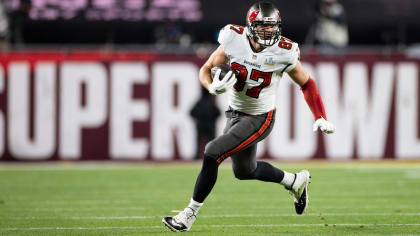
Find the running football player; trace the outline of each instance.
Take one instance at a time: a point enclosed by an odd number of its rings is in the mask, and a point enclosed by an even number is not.
[[[306,101],[315,118],[313,126],[314,131],[319,129],[323,132],[329,134],[335,131],[334,125],[327,120],[325,109],[316,85],[302,66],[299,60],[300,54],[298,44],[286,38],[281,35],[281,18],[279,10],[270,2],[258,2],[251,6],[246,17],[246,27],[234,25],[227,25],[221,30],[218,40],[220,45],[210,56],[200,70],[199,77],[201,83],[211,94],[216,95],[227,92],[229,100],[229,107],[226,113],[227,121],[224,133],[207,144],[204,153],[204,158],[201,171],[196,181],[193,195],[187,207],[176,216],[163,218],[162,222],[173,231],[181,232],[190,230],[204,201],[211,191],[216,182],[219,165],[227,158],[231,157],[233,170],[235,177],[241,180],[249,180],[253,179],[281,184],[293,195],[296,214],[302,214],[308,205],[308,187],[310,174],[306,169],[296,173],[291,173],[277,168],[266,162],[256,160],[257,143],[264,139],[272,131],[276,111],[275,107],[276,89],[280,79],[284,73],[288,73],[291,79],[300,86]],[[220,70],[211,78],[211,68],[222,63],[228,63],[236,73],[229,72],[223,78],[219,78]]]

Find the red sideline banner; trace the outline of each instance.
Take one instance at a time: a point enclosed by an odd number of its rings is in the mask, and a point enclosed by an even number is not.
[[[171,55],[151,53],[111,52],[48,52],[12,52],[0,54],[0,161],[25,160],[186,160],[193,159],[196,152],[196,132],[194,122],[188,113],[200,95],[198,72],[203,60],[194,55]],[[420,60],[407,58],[402,55],[382,55],[373,54],[328,56],[316,55],[303,55],[303,65],[316,81],[324,101],[328,117],[337,127],[336,133],[329,136],[312,132],[313,118],[298,87],[291,82],[287,75],[283,76],[278,91],[276,124],[270,136],[259,145],[258,156],[266,158],[296,160],[305,160],[315,158],[326,158],[335,160],[396,158],[403,159],[420,158],[419,85]],[[217,101],[221,109],[226,109],[226,97],[218,96]],[[218,124],[219,134],[223,128],[225,117],[220,117]]]

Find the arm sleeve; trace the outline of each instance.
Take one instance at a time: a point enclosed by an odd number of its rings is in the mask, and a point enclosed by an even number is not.
[[[302,91],[304,95],[304,97],[310,109],[314,116],[315,120],[316,120],[322,117],[327,120],[325,109],[320,95],[315,82],[310,77],[309,79],[301,88]]]

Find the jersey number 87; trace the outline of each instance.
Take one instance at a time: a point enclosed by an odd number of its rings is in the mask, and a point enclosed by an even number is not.
[[[246,94],[247,96],[252,97],[258,99],[260,93],[262,89],[270,85],[272,76],[272,72],[265,72],[254,69],[253,68],[250,75],[250,79],[258,82],[260,78],[261,79],[263,80],[260,85],[247,89]],[[245,86],[246,80],[246,79],[248,75],[248,71],[246,67],[238,63],[235,62],[231,64],[231,68],[236,71],[238,80],[234,86],[234,89],[238,92],[244,91],[243,90]]]

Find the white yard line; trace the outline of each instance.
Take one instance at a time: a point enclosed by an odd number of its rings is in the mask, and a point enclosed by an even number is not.
[[[101,227],[37,227],[21,228],[17,227],[9,228],[0,228],[0,231],[18,231],[22,230],[24,231],[43,230],[107,230],[120,229],[124,230],[125,229],[136,229],[155,228],[160,228],[163,226],[133,226],[113,227],[108,227],[105,226]]]
[[[406,170],[405,172],[406,178],[411,179],[420,179],[420,171],[416,170]]]
[[[195,225],[194,228],[238,228],[261,227],[327,227],[342,226],[346,227],[350,226],[361,227],[404,227],[411,226],[416,227],[420,227],[420,224],[365,224],[342,223],[338,224],[263,224],[241,225],[237,224],[233,225]],[[139,229],[151,229],[164,228],[164,226],[130,226],[112,227],[108,227],[104,226],[102,227],[34,227],[22,228],[18,227],[8,228],[0,228],[0,231],[32,231],[55,230],[114,230],[118,229],[122,230]]]
[[[358,207],[352,206],[323,206],[311,205],[310,208],[313,209],[408,209],[419,209],[420,207],[420,206],[407,205],[391,206],[371,206],[373,205],[367,206],[356,206]],[[246,209],[290,209],[295,207],[291,205],[289,206],[247,206]],[[206,206],[206,209],[237,209],[241,207],[235,206]]]
[[[420,212],[408,213],[361,213],[355,212],[357,213],[308,213],[303,215],[289,214],[231,214],[209,215],[200,215],[199,218],[226,218],[257,217],[309,217],[332,216],[336,217],[357,216],[420,216]],[[83,216],[47,217],[27,216],[29,217],[0,217],[1,220],[63,220],[115,220],[138,219],[146,219],[161,218],[165,216],[146,216],[138,215],[136,216]]]
[[[4,201],[8,204],[19,204],[17,205],[23,204],[20,202],[25,202],[36,205],[42,204],[55,205],[67,205],[71,203],[71,204],[78,205],[101,205],[106,204],[104,205],[111,204],[130,204],[134,202],[143,200],[145,199],[141,199],[119,200],[115,199],[103,200],[96,200],[92,199],[86,200],[65,199],[61,200],[36,200],[28,198],[28,199],[24,198],[26,199],[5,199]]]
[[[74,207],[64,208],[41,208],[21,207],[13,207],[9,209],[7,209],[7,211],[12,212],[17,212],[21,211],[30,212],[58,212],[62,211],[71,212],[88,212],[109,211],[125,211],[129,210],[136,211],[142,211],[146,209],[142,207],[110,207],[102,208],[104,207],[98,208],[78,208]]]
[[[420,216],[420,212],[416,212],[414,213],[308,213],[303,215],[291,214],[240,214],[236,214],[214,215],[206,215],[198,216],[201,218],[229,218],[250,217],[302,217],[307,216],[311,217],[328,216],[378,216]]]
[[[113,204],[139,204],[146,199],[144,198],[134,198],[122,200],[113,199],[105,200],[77,200],[71,199],[55,200],[36,200],[27,198],[29,199],[3,199],[8,204],[3,206],[9,206],[20,205],[24,202],[35,207],[40,205],[45,206],[58,206],[62,207],[62,205],[67,206],[71,204],[75,207],[82,205],[88,205],[97,206]],[[346,203],[359,202],[367,203],[365,197],[372,196],[391,196],[400,197],[405,196],[400,194],[391,194],[383,193],[384,195],[379,194],[369,195],[342,195],[346,196]],[[322,198],[314,198],[310,199],[310,202],[322,203],[324,204],[341,203],[336,201],[341,195],[329,195],[327,196],[322,196]],[[261,199],[256,198],[252,198],[239,202],[244,205],[255,204],[261,204]],[[290,203],[292,202],[291,198],[285,198],[283,199],[277,199],[274,201],[281,203]],[[374,201],[384,203],[390,202],[394,199],[384,198],[378,198]],[[227,201],[214,201],[214,203],[225,202]],[[418,194],[411,196],[412,197]]]
[[[78,208],[72,207],[64,208],[66,207],[56,208],[44,208],[36,207],[38,208],[24,207],[11,207],[9,208],[4,208],[9,212],[23,212],[21,211],[30,212],[92,212],[111,211],[115,212],[126,211],[143,211],[147,209],[143,207],[112,207],[90,208]],[[311,208],[316,210],[327,209],[389,209],[395,210],[400,209],[420,209],[420,206],[406,205],[402,205],[398,206],[360,206],[356,207],[352,206],[312,206]],[[291,205],[289,206],[248,206],[247,209],[257,209],[255,210],[264,209],[278,210],[285,209],[291,209],[294,207]],[[238,207],[232,206],[207,206],[206,209],[238,209]],[[173,210],[170,212],[177,213],[182,210]]]

